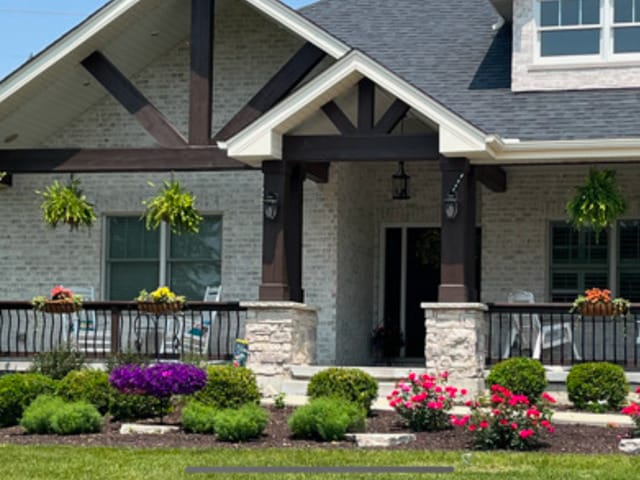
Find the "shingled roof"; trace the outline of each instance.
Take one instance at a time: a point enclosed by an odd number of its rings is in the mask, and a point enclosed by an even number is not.
[[[302,14],[351,47],[359,50],[386,67],[486,133],[524,140],[556,140],[640,137],[640,89],[621,89],[515,93],[511,91],[511,27],[507,24],[496,32],[491,27],[501,19],[488,0],[322,0],[300,10]]]

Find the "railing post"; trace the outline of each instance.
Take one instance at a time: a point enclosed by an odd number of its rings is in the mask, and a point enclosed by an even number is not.
[[[120,350],[120,309],[116,307],[111,307],[111,334],[110,351],[112,355],[118,354]]]

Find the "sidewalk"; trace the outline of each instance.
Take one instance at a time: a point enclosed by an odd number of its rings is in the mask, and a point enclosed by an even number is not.
[[[630,417],[620,414],[597,414],[585,412],[574,412],[560,411],[553,414],[552,422],[558,424],[579,424],[605,427],[612,425],[623,427],[633,427],[634,425]],[[287,395],[285,398],[285,403],[290,406],[298,406],[306,404],[308,400],[308,396],[296,395]],[[388,406],[386,399],[378,398],[372,405],[373,410],[391,411],[393,409]],[[469,413],[469,408],[462,406],[458,406],[453,408],[451,413],[457,415],[464,415]],[[264,399],[262,403],[266,405],[274,404],[272,399]]]

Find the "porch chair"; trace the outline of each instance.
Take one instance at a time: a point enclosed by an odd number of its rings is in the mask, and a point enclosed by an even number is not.
[[[525,342],[529,334],[536,335],[532,354],[532,358],[540,360],[542,349],[547,349],[556,347],[571,343],[576,360],[582,360],[573,338],[571,324],[564,322],[560,322],[560,324],[542,325],[539,314],[534,313],[532,314],[515,314],[511,323],[511,330],[504,349],[503,358],[509,358],[513,344],[517,338],[521,345],[530,345],[530,340]],[[523,303],[532,304],[536,302],[532,292],[521,290],[508,293],[508,303]]]
[[[89,311],[83,309],[72,314],[71,319],[71,324],[72,342],[75,343],[76,347],[82,350],[96,350],[103,339],[100,335],[105,335],[106,332],[99,333],[98,329],[96,313],[93,309]],[[83,301],[95,301],[95,291],[94,287],[89,286],[79,287],[69,287],[73,293],[82,296]],[[100,345],[100,349],[103,350],[103,345]],[[106,345],[107,349],[110,346]]]
[[[189,318],[185,318],[183,330],[179,336],[183,352],[193,352],[201,354],[208,352],[211,330],[214,325],[217,315],[217,311],[201,311],[199,316],[192,314]],[[222,286],[207,286],[205,290],[203,302],[219,302],[221,298]]]

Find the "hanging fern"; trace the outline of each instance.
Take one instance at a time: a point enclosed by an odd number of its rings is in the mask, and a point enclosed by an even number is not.
[[[88,202],[80,187],[80,179],[74,179],[72,175],[69,182],[66,186],[56,180],[53,184],[45,188],[44,192],[36,191],[43,199],[41,206],[44,222],[54,228],[60,223],[65,223],[69,225],[71,230],[77,229],[82,226],[91,227],[96,218],[92,204]]]
[[[592,228],[595,232],[597,240],[601,231],[611,226],[620,215],[626,211],[626,203],[621,189],[615,180],[616,172],[612,170],[598,170],[591,167],[586,183],[582,186],[576,187],[576,196],[566,204],[566,209],[570,222],[575,229]]]
[[[183,233],[198,233],[200,224],[203,218],[195,208],[195,196],[188,192],[182,189],[178,181],[172,179],[171,181],[164,181],[164,186],[159,190],[158,195],[143,202],[146,208],[144,215],[145,222],[147,230],[153,230],[157,229],[162,221],[167,222],[170,226],[172,232],[179,235]],[[149,182],[149,185],[156,187],[153,183]]]

